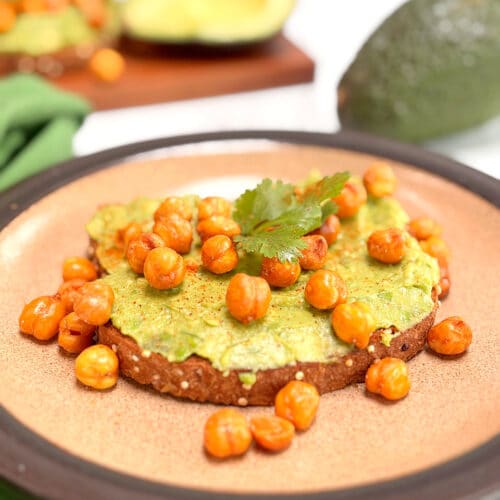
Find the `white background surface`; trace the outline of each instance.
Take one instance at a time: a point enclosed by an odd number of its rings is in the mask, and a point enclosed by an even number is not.
[[[310,55],[317,63],[314,83],[223,96],[100,112],[90,115],[75,139],[75,151],[80,155],[127,143],[158,137],[198,132],[239,129],[283,129],[330,132],[338,130],[339,124],[336,112],[336,87],[338,81],[367,36],[395,9],[402,4],[403,0],[351,0],[347,1],[329,0],[299,0],[296,8],[286,25],[285,34]],[[478,128],[427,144],[424,146],[452,157],[500,179],[500,116]]]

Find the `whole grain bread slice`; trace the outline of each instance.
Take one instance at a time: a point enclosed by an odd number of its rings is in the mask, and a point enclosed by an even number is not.
[[[296,365],[258,371],[254,385],[246,386],[240,381],[238,374],[246,370],[234,370],[224,373],[213,367],[209,361],[195,355],[182,362],[170,362],[163,356],[153,352],[143,351],[133,338],[124,335],[110,323],[100,327],[98,331],[98,341],[111,347],[118,355],[122,374],[133,379],[141,384],[150,384],[157,390],[171,395],[196,401],[245,406],[250,405],[272,405],[277,392],[291,380],[303,380],[315,385],[320,393],[325,393],[340,389],[352,383],[363,381],[367,369],[377,359],[390,356],[406,360],[410,359],[424,348],[427,333],[434,323],[438,305],[437,294],[434,294],[435,305],[431,313],[418,323],[403,332],[394,332],[389,347],[382,342],[384,330],[377,330],[372,335],[370,345],[367,349],[356,350],[331,363],[309,362],[297,362]]]

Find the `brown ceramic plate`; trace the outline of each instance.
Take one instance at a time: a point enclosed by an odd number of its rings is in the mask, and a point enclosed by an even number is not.
[[[500,248],[499,182],[452,161],[418,149],[365,136],[343,133],[336,135],[277,132],[238,132],[174,138],[123,147],[72,161],[32,178],[1,196],[0,207],[0,256],[1,296],[0,307],[0,394],[3,407],[0,412],[0,475],[36,494],[61,499],[102,498],[196,498],[280,495],[317,498],[460,498],[498,492],[500,409],[498,267]],[[323,396],[316,422],[308,432],[298,436],[289,450],[274,457],[253,449],[242,459],[218,463],[206,458],[201,446],[203,423],[215,406],[174,400],[124,379],[110,392],[95,392],[75,383],[72,358],[62,354],[54,343],[41,345],[17,332],[17,317],[25,300],[57,289],[61,262],[65,256],[84,253],[87,241],[83,226],[99,204],[127,200],[141,194],[156,196],[188,191],[237,194],[251,178],[269,176],[300,180],[314,167],[326,173],[344,168],[359,173],[376,157],[386,158],[395,168],[400,181],[398,196],[411,215],[427,214],[439,220],[453,252],[451,268],[452,290],[439,312],[439,318],[460,313],[474,328],[474,341],[467,355],[447,361],[425,351],[409,363],[413,387],[409,397],[394,405],[366,395],[362,384]],[[172,146],[199,144],[216,146],[217,152],[184,155]],[[130,159],[130,155],[156,150],[155,158]],[[251,147],[244,139],[267,139],[266,143]],[[250,415],[267,409],[245,409]],[[235,139],[241,140],[238,152],[233,148]]]

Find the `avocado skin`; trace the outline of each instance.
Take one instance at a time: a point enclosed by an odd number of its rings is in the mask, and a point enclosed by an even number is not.
[[[410,142],[419,142],[451,133],[479,124],[500,113],[500,0],[410,0],[391,15],[367,40],[338,85],[338,112],[342,127],[357,129]]]

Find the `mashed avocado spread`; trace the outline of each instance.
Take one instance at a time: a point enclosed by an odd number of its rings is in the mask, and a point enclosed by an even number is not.
[[[150,287],[146,280],[132,272],[116,245],[115,232],[131,221],[141,222],[144,230],[150,230],[152,217],[160,201],[140,198],[127,205],[110,205],[99,210],[87,225],[88,234],[98,242],[97,255],[109,275],[102,279],[114,289],[115,299],[111,319],[115,327],[136,340],[142,349],[160,353],[171,361],[183,361],[194,353],[207,359],[219,370],[242,369],[249,372],[243,383],[252,384],[252,372],[262,369],[275,368],[301,361],[332,362],[352,350],[351,346],[339,340],[335,335],[330,324],[330,313],[315,310],[304,301],[304,287],[312,272],[303,272],[298,282],[289,288],[272,291],[271,305],[265,317],[248,325],[243,325],[231,317],[226,308],[225,295],[228,282],[233,273],[219,277],[204,270],[188,271],[182,285],[177,289],[162,291]],[[402,331],[422,320],[433,309],[432,288],[439,280],[439,271],[435,260],[422,251],[416,240],[408,236],[408,249],[401,263],[393,265],[381,264],[367,255],[366,239],[373,230],[389,227],[404,228],[409,218],[396,200],[385,198],[368,200],[355,217],[343,221],[339,238],[330,248],[326,268],[335,270],[345,279],[349,293],[349,301],[362,301],[371,305],[378,328],[395,327]],[[259,264],[256,259],[242,258],[237,271],[258,274]],[[193,245],[193,251],[186,257],[201,263],[199,245]]]

